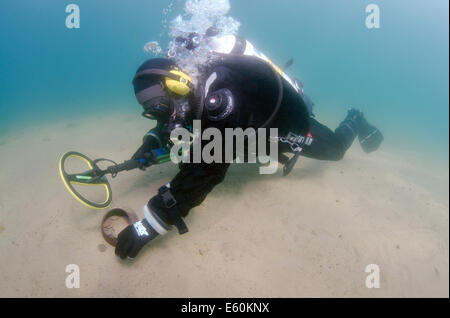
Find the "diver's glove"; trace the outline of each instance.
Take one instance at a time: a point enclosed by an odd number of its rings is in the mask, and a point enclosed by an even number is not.
[[[158,191],[158,195],[154,196],[142,210],[143,214],[145,218],[142,220],[126,227],[118,236],[118,242],[115,251],[116,255],[123,259],[128,258],[133,259],[145,245],[154,239],[159,235],[165,235],[171,229],[173,224],[178,230],[179,234],[184,234],[189,231],[181,216],[177,206],[177,202],[170,190],[170,185],[162,186]]]
[[[151,166],[152,160],[152,149],[145,144],[143,144],[132,157],[132,160],[139,160],[139,169],[144,170],[149,167]]]
[[[157,134],[153,131],[149,131],[144,137],[142,146],[135,152],[131,159],[134,160],[139,160],[140,164],[139,167],[142,171],[149,167],[152,163],[152,151],[157,148],[161,147],[161,141]]]
[[[144,219],[131,225],[130,225],[121,232],[118,237],[118,241],[116,246],[115,253],[118,256],[122,259],[129,258],[135,258],[141,249],[145,245],[158,236],[158,234],[149,224],[145,219]]]
[[[123,231],[119,233],[115,253],[118,256],[122,259],[128,258],[132,259],[136,257],[140,250],[147,244],[159,235],[165,235],[171,227],[166,223],[146,205],[143,209],[143,211],[145,218],[142,220],[128,226]]]

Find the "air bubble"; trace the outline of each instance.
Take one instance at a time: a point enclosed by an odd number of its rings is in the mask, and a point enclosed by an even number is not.
[[[170,3],[167,8],[163,10],[162,28],[163,32],[168,28],[169,32],[170,41],[167,47],[167,56],[174,59],[178,66],[191,76],[195,85],[200,74],[200,68],[211,62],[211,56],[212,50],[209,44],[207,33],[212,27],[218,30],[215,36],[220,37],[228,35],[235,35],[240,28],[240,22],[227,15],[231,7],[228,0],[187,0],[185,3],[184,12],[178,15],[168,23],[168,15],[172,12],[173,6],[173,2]],[[158,42],[152,41],[145,45],[144,50],[156,54],[162,54],[162,50]],[[175,40],[177,37],[188,38],[193,33],[197,34],[192,38],[193,46],[186,46],[185,43]]]
[[[152,53],[156,55],[158,55],[162,53],[162,49],[157,41],[153,41],[146,43],[144,46],[144,51],[148,53]]]

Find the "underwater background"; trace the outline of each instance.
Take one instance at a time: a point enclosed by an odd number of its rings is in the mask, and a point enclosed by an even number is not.
[[[316,115],[333,129],[344,117],[349,106],[362,109],[370,121],[380,128],[386,139],[384,147],[419,155],[425,154],[444,163],[448,163],[449,127],[449,45],[448,16],[449,2],[445,0],[379,0],[375,1],[355,0],[246,0],[242,1],[230,0],[231,8],[229,15],[241,23],[239,34],[249,40],[277,64],[282,65],[292,57],[295,62],[288,72],[304,81],[306,91],[316,105]],[[144,44],[152,40],[159,41],[164,49],[168,43],[167,22],[183,12],[184,1],[142,0],[77,0],[71,1],[49,0],[16,0],[0,2],[0,138],[4,139],[32,125],[55,121],[69,121],[75,117],[97,116],[100,123],[105,112],[128,112],[140,115],[140,106],[136,103],[131,84],[132,77],[138,66],[153,55],[143,50]],[[373,2],[380,6],[381,29],[369,29],[365,27],[366,6]],[[66,16],[65,7],[73,2],[80,7],[81,25],[80,29],[68,29],[65,25]]]
[[[0,297],[258,297],[448,297],[449,291],[449,83],[448,0],[66,0],[1,0],[0,9]],[[61,181],[57,166],[62,153],[77,150],[91,158],[106,158],[121,162],[130,158],[142,142],[142,136],[156,123],[141,116],[142,109],[136,100],[131,82],[138,67],[146,60],[154,57],[155,40],[165,52],[176,31],[192,22],[201,23],[218,16],[222,30],[236,30],[281,67],[292,57],[294,61],[287,74],[302,79],[307,93],[315,103],[316,119],[334,130],[343,119],[349,106],[363,110],[368,120],[383,132],[385,141],[379,150],[367,156],[356,141],[339,163],[301,158],[289,177],[284,177],[280,168],[276,174],[260,176],[257,165],[232,164],[225,180],[185,218],[190,230],[186,236],[173,231],[149,244],[132,263],[119,261],[101,233],[104,211],[93,211],[72,198]],[[167,184],[179,171],[177,164],[154,165],[144,172],[137,169],[109,179],[114,196],[110,208],[122,208],[137,214],[162,185]],[[65,7],[72,3],[79,5],[81,22],[80,29],[67,29]],[[367,29],[366,24],[366,6],[375,2],[380,8],[380,29]],[[81,272],[80,289],[66,289],[67,264],[77,264]],[[381,288],[369,289],[366,284],[367,264],[379,265],[381,272]],[[193,15],[185,16],[185,4]]]

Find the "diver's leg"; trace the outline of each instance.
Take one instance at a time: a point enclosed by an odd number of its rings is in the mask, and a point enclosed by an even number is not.
[[[344,121],[334,132],[324,125],[310,117],[310,131],[306,136],[298,135],[292,132],[286,137],[280,139],[278,161],[284,165],[283,172],[285,176],[290,173],[298,160],[299,156],[303,156],[319,160],[334,161],[338,161],[342,159],[346,151],[352,144],[356,136],[356,130],[352,129],[350,124]],[[285,153],[294,153],[293,157],[289,158]]]
[[[302,155],[315,159],[336,161],[341,160],[354,141],[357,136],[363,149],[367,154],[378,149],[384,139],[384,137],[378,129],[368,123],[361,111],[354,109],[350,109],[347,116],[334,132],[311,117],[310,126],[310,133],[313,139],[312,143],[303,147]]]
[[[311,158],[320,160],[335,161],[341,160],[354,141],[357,135],[357,130],[351,121],[344,120],[334,132],[330,129],[313,118],[311,118],[310,125],[310,135],[312,138],[312,142],[308,145],[304,145],[301,155]]]
[[[303,147],[302,155],[312,158],[321,160],[338,161],[342,159],[347,151],[351,146],[358,135],[361,131],[365,131],[368,124],[360,110],[350,109],[347,116],[334,132],[313,118],[310,121],[310,133],[312,136],[312,143]]]

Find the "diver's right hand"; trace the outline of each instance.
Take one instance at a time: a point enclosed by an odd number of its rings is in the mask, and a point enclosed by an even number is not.
[[[134,160],[139,160],[140,162],[140,169],[143,170],[151,165],[152,153],[153,150],[156,149],[159,145],[159,141],[152,135],[146,135],[146,136],[142,145],[135,153],[132,157],[131,159]]]
[[[141,159],[139,159],[139,169],[143,171],[146,171],[144,170],[151,166],[150,160],[143,158]]]
[[[135,153],[132,157],[131,159],[133,160],[137,160],[144,159],[146,158],[145,154],[147,153],[151,153],[153,148],[152,147],[152,146],[146,143],[144,143]]]

